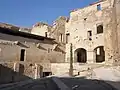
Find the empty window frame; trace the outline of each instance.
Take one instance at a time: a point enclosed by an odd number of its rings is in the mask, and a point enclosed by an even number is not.
[[[59,39],[60,42],[63,42],[63,34],[60,34]]]
[[[86,19],[88,18],[84,18],[84,21],[88,20]]]
[[[69,38],[70,34],[68,32],[66,35],[66,43],[70,42],[69,41]]]
[[[99,4],[97,5],[97,9],[99,12],[102,8],[101,9],[101,4]]]
[[[20,61],[24,61],[25,59],[25,49],[21,49]]]
[[[92,40],[92,31],[88,31],[88,39],[91,40]]]
[[[103,25],[98,25],[97,28],[97,34],[103,33]]]
[[[45,37],[47,37],[47,32],[45,32]]]

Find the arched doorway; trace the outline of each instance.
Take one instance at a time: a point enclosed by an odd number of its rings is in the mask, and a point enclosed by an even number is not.
[[[105,60],[105,55],[104,46],[100,46],[94,49],[95,55],[95,59],[97,63],[104,62]]]
[[[86,63],[87,61],[87,53],[85,49],[81,48],[80,48],[76,50],[75,49],[75,53],[76,61],[80,63]]]

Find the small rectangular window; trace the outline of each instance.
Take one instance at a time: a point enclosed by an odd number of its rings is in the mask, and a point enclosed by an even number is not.
[[[103,33],[103,25],[98,25],[97,28],[97,34]]]
[[[88,39],[91,40],[92,40],[92,31],[88,31]]]
[[[98,11],[101,10],[101,4],[99,4],[98,3],[97,8]]]
[[[60,34],[59,39],[60,42],[63,42],[63,34]]]
[[[21,49],[20,61],[24,61],[25,57],[25,49]]]
[[[45,37],[47,37],[47,32],[45,32]]]
[[[88,31],[88,35],[91,36],[92,36],[92,31]]]
[[[69,41],[69,38],[70,34],[68,34],[70,33],[66,34],[66,43],[70,42]]]
[[[61,43],[63,40],[63,35],[61,33]]]

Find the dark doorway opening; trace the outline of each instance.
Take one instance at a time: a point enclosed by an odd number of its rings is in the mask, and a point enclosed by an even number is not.
[[[105,54],[104,47],[102,46],[98,46],[100,47],[95,48],[96,60],[97,63],[104,62],[105,60]]]
[[[45,32],[45,36],[46,38],[48,34],[46,33],[48,32]]]
[[[24,67],[25,69],[24,65],[20,64],[19,65],[19,74],[23,74],[24,72]]]
[[[44,77],[52,75],[52,72],[43,72],[43,77]]]
[[[82,63],[86,63],[87,61],[87,53],[85,49],[81,48],[80,48],[75,51],[77,60],[77,62]]]
[[[25,49],[21,49],[20,61],[24,61],[25,57]]]

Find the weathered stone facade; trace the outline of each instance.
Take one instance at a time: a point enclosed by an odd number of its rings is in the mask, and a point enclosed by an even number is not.
[[[52,71],[51,70],[51,63],[57,63],[64,62],[64,56],[63,52],[59,51],[58,50],[59,46],[55,47],[56,45],[56,41],[55,43],[54,39],[41,36],[35,35],[28,33],[17,31],[11,29],[5,28],[0,28],[0,66],[0,83],[5,83],[18,81],[27,79],[32,78],[36,79],[41,77],[46,76],[46,72],[48,76]],[[5,74],[7,74],[9,77],[6,78]]]
[[[70,13],[70,19],[68,23],[66,23],[66,34],[70,33],[69,34],[69,41],[67,45],[66,43],[66,62],[69,62],[70,58],[70,43],[74,44],[73,45],[74,62],[88,63],[103,62],[105,61],[106,64],[114,64],[114,62],[117,58],[118,60],[118,40],[117,31],[119,28],[117,30],[117,24],[116,20],[119,15],[116,15],[116,10],[118,14],[117,7],[118,9],[118,4],[116,9],[116,6],[115,1],[118,1],[116,0],[102,0],[104,1],[100,1],[89,6],[84,8],[75,10]],[[82,53],[86,53],[84,54],[82,56]],[[82,59],[83,59],[83,61],[79,61]],[[98,30],[101,29],[102,29],[102,31]],[[101,62],[100,59],[103,59]],[[100,56],[101,53],[101,58]],[[98,59],[99,61],[96,60]],[[104,53],[106,54],[103,54]]]
[[[51,24],[51,26],[47,24],[42,22],[36,23],[33,27],[31,31],[32,34],[34,34],[46,37],[53,38],[55,39],[56,44],[54,46],[54,50],[56,50],[60,52],[62,52],[62,56],[61,54],[59,57],[63,59],[62,62],[63,63],[65,59],[64,60],[65,56],[65,52],[66,54],[65,49],[66,39],[65,30],[65,26],[67,21],[68,23],[68,18],[66,17],[61,16],[55,20],[53,24],[52,26]],[[56,52],[53,54],[53,56],[50,56],[52,60],[52,57],[54,59],[54,54],[58,56],[58,55],[59,54],[55,54]],[[62,60],[58,61],[61,62],[61,61]]]
[[[115,43],[113,46],[114,49],[116,46],[117,54],[117,55],[114,61],[115,66],[116,65],[120,65],[120,47],[119,49],[120,43],[120,38],[119,40],[120,34],[120,9],[119,11],[120,7],[120,0],[115,0],[114,3],[115,14],[116,12],[115,16],[116,15],[115,17],[116,21],[115,19],[116,23],[116,31],[117,29],[116,33],[117,37],[116,37],[118,42],[116,43],[118,44],[117,46],[117,48]],[[114,43],[114,42],[113,41],[113,43]]]
[[[32,29],[31,32],[33,34],[38,35],[46,37],[50,37],[50,32],[52,27],[51,26],[47,24],[42,22],[39,22],[35,24],[35,26],[34,24]]]
[[[61,16],[55,20],[53,24],[53,26],[51,30],[50,35],[51,37],[55,38],[56,41],[60,43],[65,45],[66,44],[66,40],[65,29],[66,21],[67,23],[69,19],[66,17]]]
[[[10,27],[14,27],[6,24],[4,25],[0,29],[0,63],[1,67],[0,72],[1,77],[0,78],[0,83],[4,83],[8,80],[9,82],[16,81],[24,80],[30,78],[35,78],[33,79],[39,78],[42,76],[48,75],[52,72],[54,75],[58,74],[58,75],[67,73],[67,75],[69,70],[70,54],[70,45],[72,42],[73,48],[73,54],[74,62],[73,64],[74,72],[78,73],[82,70],[87,70],[91,68],[107,64],[110,65],[120,65],[120,39],[119,41],[120,33],[120,10],[119,12],[120,4],[120,0],[101,0],[95,3],[94,3],[87,7],[81,9],[73,10],[70,14],[70,18],[60,16],[51,26],[45,23],[40,22],[40,23],[35,24],[32,28],[32,30],[27,31],[27,33],[22,29],[16,27],[12,28]],[[7,70],[9,71],[8,78],[4,77],[4,76],[7,72]],[[7,29],[3,29],[6,28],[7,26]]]

